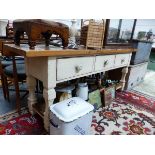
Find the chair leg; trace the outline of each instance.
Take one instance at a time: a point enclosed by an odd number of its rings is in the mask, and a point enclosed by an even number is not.
[[[6,88],[5,90],[6,85],[5,87],[4,77],[5,76],[1,75],[1,82],[3,91],[3,95],[6,100]]]
[[[25,95],[26,97],[29,93],[29,91],[25,91],[27,92],[21,97],[21,99],[25,98]]]
[[[39,80],[36,79],[36,92],[38,95],[39,91]]]
[[[1,82],[3,91],[3,95],[6,100],[7,95],[6,97],[6,87],[4,79],[3,66],[2,68],[1,59],[0,61],[0,70]]]
[[[16,66],[15,58],[14,55],[12,61],[13,59],[13,75],[15,88],[16,94],[16,108],[19,114],[21,113],[21,109],[20,96],[19,88],[18,79],[17,71]]]
[[[6,99],[10,102],[9,90],[8,85],[7,77],[3,76],[4,83],[4,87],[6,95]]]
[[[15,81],[15,85],[16,95],[16,108],[19,114],[21,113],[20,109],[21,110],[20,98],[19,85],[17,84],[19,82],[17,80],[17,83]]]

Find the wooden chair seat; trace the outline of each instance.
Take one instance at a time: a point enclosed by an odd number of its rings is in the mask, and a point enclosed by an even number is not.
[[[4,68],[8,66],[13,65],[12,60],[7,60],[9,61],[5,60],[3,60],[1,61],[2,67],[3,68]],[[16,60],[16,64],[24,64],[24,60]]]
[[[25,64],[21,63],[23,64],[16,64],[17,72],[18,80],[21,81],[26,79],[25,66]],[[8,77],[14,78],[13,77],[13,65],[10,65],[4,68],[4,74]]]

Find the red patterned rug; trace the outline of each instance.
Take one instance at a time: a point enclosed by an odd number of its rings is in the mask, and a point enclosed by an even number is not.
[[[19,114],[17,112],[4,116],[1,118],[0,119],[0,135],[39,135],[44,133],[44,130],[42,121],[40,117],[36,115],[34,116],[32,116],[25,108],[23,111],[22,109],[22,113],[19,117]]]
[[[152,115],[148,113],[148,116],[145,112],[145,114],[141,111],[139,111],[129,104],[125,103],[124,104],[117,102],[119,101],[114,101],[112,104],[102,109],[102,108],[96,111],[93,117],[92,125],[91,129],[91,133],[95,135],[155,135],[155,117],[151,116]]]
[[[116,99],[108,106],[107,107],[98,109],[94,114],[92,124],[91,130],[92,134],[99,135],[155,135],[155,115],[153,115],[141,109],[145,109],[150,103],[150,100],[142,97],[140,97],[135,94],[124,92],[120,92],[116,94]],[[144,103],[147,105],[142,105],[142,103]],[[152,100],[151,103],[155,103]]]
[[[113,102],[113,103],[108,106],[104,108],[99,109],[94,113],[93,118],[91,130],[92,134],[99,135],[117,135],[121,134],[128,135],[139,135],[144,134],[155,135],[155,114],[155,101],[144,97],[134,93],[128,92],[117,92],[116,94],[116,98]],[[43,124],[41,119],[38,115],[33,116],[29,113],[27,109],[23,109],[21,115],[20,115],[16,112],[13,113],[2,117],[0,117],[0,134],[3,135],[39,135],[46,134],[43,128]]]
[[[119,99],[120,102],[122,98],[122,101],[126,102],[142,110],[144,110],[154,115],[155,115],[155,99],[146,97],[133,92],[125,91],[121,91],[123,92],[116,92],[116,99]]]

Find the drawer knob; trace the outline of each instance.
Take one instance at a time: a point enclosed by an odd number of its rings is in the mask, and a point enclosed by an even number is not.
[[[105,68],[108,64],[108,60],[104,61],[103,67],[104,66]]]
[[[125,62],[125,59],[121,59],[121,64]]]
[[[77,74],[78,73],[82,70],[82,66],[75,66],[75,70]]]

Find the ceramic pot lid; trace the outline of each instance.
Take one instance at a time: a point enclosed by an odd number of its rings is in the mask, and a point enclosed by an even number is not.
[[[80,117],[81,117],[90,112],[93,111],[94,107],[89,103],[78,97],[74,97],[72,98],[71,98],[67,100],[57,103],[51,106],[50,109],[59,119],[65,122],[69,122],[74,121],[74,120],[79,118]]]

